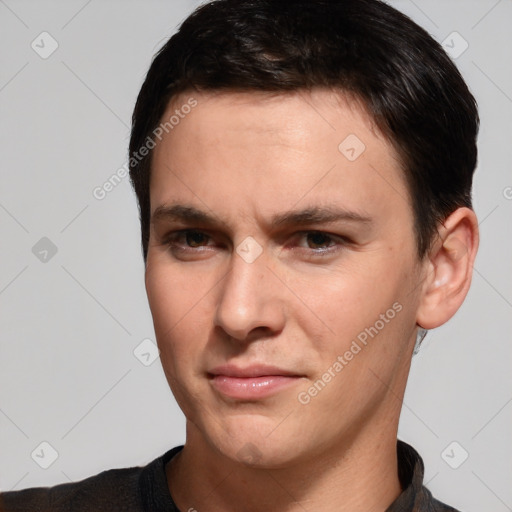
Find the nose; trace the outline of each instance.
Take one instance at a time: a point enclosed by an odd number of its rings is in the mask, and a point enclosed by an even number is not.
[[[247,342],[259,337],[272,335],[279,332],[283,329],[285,320],[285,313],[283,305],[283,285],[267,265],[265,250],[254,262],[247,262],[234,251],[230,263],[231,268],[222,282],[215,317],[215,324],[220,327],[231,337],[242,342]]]

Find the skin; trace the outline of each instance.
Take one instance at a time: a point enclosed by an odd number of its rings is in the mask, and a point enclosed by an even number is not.
[[[159,206],[177,204],[195,207],[215,217],[217,225],[161,218],[152,223],[146,270],[146,288],[164,372],[177,401],[187,418],[185,448],[166,467],[170,491],[180,510],[216,511],[384,511],[402,492],[397,474],[396,442],[399,417],[418,325],[430,329],[448,321],[463,301],[469,286],[479,236],[473,211],[460,207],[445,221],[429,255],[420,261],[417,256],[410,199],[396,154],[357,101],[333,91],[316,89],[278,95],[259,93],[185,93],[173,99],[164,119],[193,96],[199,104],[159,142],[154,151],[150,193],[152,215]],[[273,364],[301,375],[291,385],[269,397],[251,400],[231,400],[215,390],[206,372],[226,362],[243,368],[255,363]],[[328,205],[369,217],[369,222],[349,221],[271,226],[271,217],[284,212]],[[395,303],[402,307],[333,378],[332,366],[364,329],[374,325]],[[337,147],[350,134],[355,134],[367,147],[355,161],[349,161]],[[263,250],[257,259],[249,264],[235,250],[250,235]],[[297,399],[331,368],[331,380],[305,405]],[[176,234],[181,230],[196,230],[191,234]]]

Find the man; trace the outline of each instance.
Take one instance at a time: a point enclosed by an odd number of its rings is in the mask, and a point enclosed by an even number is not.
[[[426,330],[441,326],[455,314],[468,292],[479,234],[470,194],[476,160],[477,106],[455,66],[427,33],[399,12],[376,0],[218,0],[200,7],[160,51],[149,70],[135,107],[130,145],[130,175],[139,202],[147,292],[163,367],[170,386],[187,419],[185,446],[174,448],[145,467],[111,470],[79,482],[3,494],[3,510],[251,511],[452,511],[423,486],[423,463],[415,450],[397,439],[398,422],[412,355]]]

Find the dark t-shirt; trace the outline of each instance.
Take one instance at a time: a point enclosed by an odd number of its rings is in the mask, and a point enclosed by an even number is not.
[[[78,482],[61,484],[51,487],[32,488],[0,494],[0,512],[159,512],[179,512],[170,494],[167,482],[165,468],[166,463],[184,447],[179,446],[170,450],[144,467],[138,467],[108,470]],[[434,499],[431,494],[423,485],[424,466],[421,457],[412,447],[401,441],[397,441],[399,476],[403,492],[385,512],[458,512],[453,508],[445,505]]]

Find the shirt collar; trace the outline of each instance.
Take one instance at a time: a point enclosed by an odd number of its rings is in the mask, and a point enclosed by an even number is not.
[[[423,485],[424,475],[424,465],[422,459],[418,453],[413,447],[402,441],[397,440],[398,474],[401,485],[403,490],[399,497],[389,506],[386,512],[458,512],[453,508],[448,506],[436,500],[428,489]]]

